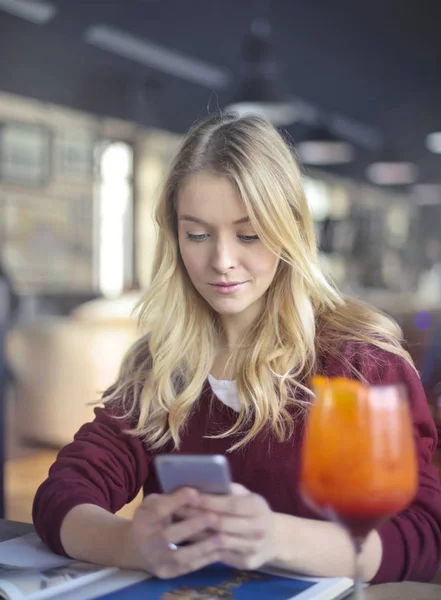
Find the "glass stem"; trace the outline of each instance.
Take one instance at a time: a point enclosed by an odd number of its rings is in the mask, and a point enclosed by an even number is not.
[[[354,574],[355,596],[355,600],[364,600],[365,598],[364,590],[363,585],[363,572],[362,555],[362,551],[363,539],[359,537],[353,537],[354,551]]]

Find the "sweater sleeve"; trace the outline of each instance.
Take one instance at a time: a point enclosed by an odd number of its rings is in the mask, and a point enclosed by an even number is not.
[[[368,382],[385,384],[402,383],[406,386],[411,409],[416,447],[419,473],[419,484],[417,493],[411,505],[401,513],[393,517],[377,530],[382,542],[383,554],[380,567],[372,583],[378,583],[403,580],[426,581],[432,580],[441,561],[441,487],[438,470],[431,464],[432,456],[437,444],[437,432],[429,410],[427,400],[419,376],[409,364],[401,358],[386,352],[377,351],[372,353],[369,359],[369,351],[362,360],[362,371]]]
[[[140,439],[128,435],[125,431],[129,426],[122,418],[115,418],[115,413],[109,405],[95,409],[95,419],[90,423],[83,425],[75,436],[73,442],[64,447],[59,453],[55,462],[51,467],[47,478],[38,488],[33,505],[33,521],[37,532],[44,542],[56,553],[65,554],[60,537],[61,525],[67,513],[74,507],[81,504],[94,504],[114,513],[135,498],[148,475],[150,458]]]

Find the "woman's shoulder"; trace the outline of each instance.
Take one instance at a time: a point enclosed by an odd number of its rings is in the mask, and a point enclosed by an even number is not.
[[[352,340],[343,340],[339,343],[335,344],[331,347],[318,352],[319,371],[323,374],[332,377],[340,376],[364,379],[368,384],[391,383],[414,376],[418,376],[411,362],[407,360],[404,348],[380,341],[378,345],[371,342]]]

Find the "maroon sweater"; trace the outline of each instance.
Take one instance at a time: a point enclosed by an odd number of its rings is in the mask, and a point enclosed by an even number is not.
[[[37,532],[50,548],[58,553],[64,553],[60,538],[60,527],[65,516],[74,506],[84,503],[96,504],[111,512],[116,512],[136,497],[142,486],[145,495],[160,491],[152,465],[153,454],[147,450],[141,441],[126,434],[127,423],[112,416],[114,409],[107,404],[104,408],[96,408],[94,421],[83,426],[76,435],[74,441],[61,450],[45,481],[38,490],[34,501],[33,518]],[[345,354],[371,384],[405,382],[411,402],[419,467],[419,489],[413,504],[402,513],[394,517],[379,529],[383,547],[383,556],[380,568],[375,578],[375,583],[406,579],[423,581],[432,579],[441,559],[441,489],[438,472],[430,463],[437,441],[436,432],[419,378],[410,366],[401,359],[367,345],[347,344]],[[299,426],[294,436],[283,444],[267,433],[260,434],[245,447],[228,455],[234,480],[266,498],[274,511],[306,518],[318,518],[304,503],[299,491],[299,466],[302,432]],[[214,440],[203,438],[207,434],[217,434],[230,428],[238,415],[213,395],[207,383],[182,433],[181,453],[225,453],[232,442],[231,438]],[[345,365],[335,359],[327,358],[322,360],[323,371],[330,376],[350,375]]]

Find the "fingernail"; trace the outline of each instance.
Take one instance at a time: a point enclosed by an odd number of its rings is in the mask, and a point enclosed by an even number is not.
[[[194,502],[196,501],[198,497],[198,491],[192,488],[187,488],[186,491],[186,495],[189,502]]]
[[[197,490],[194,490],[193,500],[194,504],[198,505],[198,507],[201,503],[202,498],[200,494]]]

